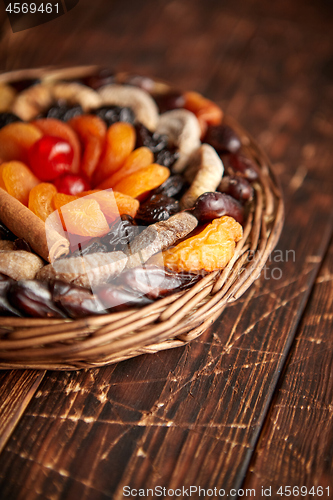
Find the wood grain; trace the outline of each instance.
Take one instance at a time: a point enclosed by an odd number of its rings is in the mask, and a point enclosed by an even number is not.
[[[1,44],[6,50],[0,52],[0,67],[7,70],[32,65],[98,63],[168,79],[178,86],[202,91],[216,100],[257,138],[275,163],[275,170],[282,182],[286,201],[286,224],[276,253],[254,286],[242,298],[227,309],[213,327],[187,347],[131,360],[104,369],[69,373],[48,372],[0,456],[0,499],[121,499],[124,486],[152,488],[157,485],[173,488],[192,485],[230,489],[248,485],[288,479],[284,456],[296,482],[308,481],[330,464],[329,448],[332,442],[330,413],[327,408],[332,392],[327,369],[320,368],[319,357],[314,366],[297,372],[299,397],[312,391],[319,396],[319,408],[314,401],[311,411],[288,410],[301,418],[288,427],[286,411],[270,404],[283,372],[288,390],[283,401],[290,406],[300,403],[292,395],[292,372],[288,375],[291,348],[305,364],[309,346],[321,349],[321,344],[293,339],[301,320],[317,330],[328,338],[330,319],[315,326],[311,314],[329,306],[322,294],[323,308],[315,309],[316,302],[308,301],[332,235],[333,94],[332,90],[333,44],[331,38],[332,7],[322,0],[314,5],[299,0],[270,3],[261,0],[207,1],[199,0],[96,2],[81,0],[78,7],[59,20],[15,36],[7,32]],[[277,443],[285,436],[291,439],[280,454],[273,439],[270,448],[275,457],[265,453],[263,444],[274,434]],[[267,426],[246,483],[246,474],[267,415]],[[282,429],[270,428],[271,415],[280,419]],[[308,424],[309,443],[302,442],[302,426]],[[318,449],[325,461],[321,469],[315,457]],[[302,464],[311,464],[306,477]],[[324,430],[324,437],[319,440],[320,425]],[[331,364],[329,348],[326,361]]]
[[[299,487],[304,486],[309,492],[313,485],[316,490],[319,485],[324,488],[323,499],[328,497],[326,488],[330,488],[330,495],[333,487],[332,469],[333,465],[332,448],[333,424],[332,391],[333,345],[332,341],[333,281],[333,241],[332,241],[318,276],[301,323],[282,378],[272,404],[247,476],[244,487],[248,488],[271,487],[275,493],[282,484]]]
[[[20,371],[10,371],[0,372],[0,454],[8,439],[13,432],[15,428],[44,376],[44,371]]]

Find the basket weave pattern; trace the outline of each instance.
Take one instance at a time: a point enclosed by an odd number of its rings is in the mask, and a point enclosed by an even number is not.
[[[223,120],[234,128],[241,138],[244,152],[256,162],[260,172],[259,179],[253,186],[255,190],[255,198],[248,212],[242,240],[237,243],[235,254],[225,269],[208,274],[188,290],[168,296],[140,309],[133,308],[126,311],[76,320],[60,320],[4,317],[0,317],[0,369],[21,368],[68,370],[97,367],[113,363],[145,353],[153,353],[161,350],[182,346],[201,335],[218,317],[229,303],[238,299],[258,277],[277,242],[283,226],[284,210],[280,187],[273,174],[269,160],[246,131],[235,121],[229,118]],[[2,75],[0,81],[10,80]],[[76,75],[81,73],[75,68]]]

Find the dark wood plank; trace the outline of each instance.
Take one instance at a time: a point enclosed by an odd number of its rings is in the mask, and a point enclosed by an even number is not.
[[[15,371],[8,371],[0,372],[0,454],[7,441],[12,433],[37,389],[43,378],[45,372],[41,371],[28,371],[19,370]]]
[[[290,3],[283,1],[271,5],[262,0],[215,2],[192,1],[154,2],[148,0],[107,5],[97,1],[90,10],[87,1],[81,0],[80,6],[63,18],[17,37],[9,36],[9,51],[0,60],[9,69],[25,65],[95,62],[152,74],[172,80],[178,85],[203,91],[217,100],[255,135],[274,160],[286,194],[287,218],[282,238],[270,265],[248,293],[225,312],[216,324],[199,339],[185,348],[138,358],[105,369],[71,373],[48,373],[0,457],[0,498],[35,498],[90,499],[123,498],[123,487],[153,487],[157,485],[173,488],[194,485],[203,487],[238,488],[242,483],[275,389],[332,233],[332,180],[331,176],[332,140],[332,94],[329,74],[333,51],[330,35],[330,6],[319,9],[309,6],[303,9],[301,0]]]
[[[332,391],[333,348],[332,339],[333,283],[333,241],[330,248],[323,263],[296,337],[285,371],[272,405],[263,431],[254,455],[244,487],[258,489],[263,485],[265,489],[271,487],[273,496],[280,486],[303,487],[303,493],[315,486],[315,497],[320,495],[321,490],[316,487],[323,487],[323,499],[332,496],[333,485],[332,468],[333,463],[332,456],[333,417],[332,410]]]

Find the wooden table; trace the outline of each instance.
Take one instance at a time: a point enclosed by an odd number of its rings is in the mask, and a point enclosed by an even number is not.
[[[228,308],[210,329],[186,347],[144,356],[101,369],[72,372],[52,372],[22,371],[0,372],[0,499],[94,500],[136,498],[134,490],[153,489],[164,498],[187,497],[191,488],[192,498],[214,498],[230,496],[257,497],[281,498],[291,490],[291,498],[312,498],[333,496],[333,351],[332,347],[333,255],[332,233],[333,225],[333,73],[332,2],[326,1],[308,2],[304,0],[269,2],[262,0],[123,0],[119,2],[81,0],[78,6],[64,16],[40,27],[12,34],[1,4],[0,70],[47,65],[100,64],[166,79],[181,87],[194,89],[217,101],[255,136],[272,160],[284,189],[287,219],[278,247],[261,277],[240,300]]]

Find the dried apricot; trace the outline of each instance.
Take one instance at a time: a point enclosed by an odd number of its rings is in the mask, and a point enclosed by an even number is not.
[[[91,115],[82,115],[71,119],[68,123],[72,129],[76,132],[83,146],[83,155],[81,161],[81,172],[90,180],[97,166],[103,150],[107,128],[105,122],[97,116]]]
[[[152,164],[135,172],[124,178],[114,186],[114,190],[133,197],[136,198],[144,199],[146,193],[159,186],[169,177],[170,173],[168,168],[156,164]]]
[[[194,113],[198,119],[202,133],[202,137],[205,133],[208,125],[219,125],[221,122],[223,117],[223,113],[220,107],[218,106],[212,101],[204,97],[199,93],[191,91],[184,93],[185,103],[184,108]]]
[[[6,189],[8,193],[17,199],[22,203],[27,206],[31,189],[41,182],[39,180],[24,163],[17,161],[11,161],[1,165],[2,169],[2,179]]]
[[[173,248],[167,250],[162,254],[164,262],[164,266],[169,269],[178,272],[186,271],[193,272],[204,270],[210,272],[219,269],[224,268],[233,256],[235,248],[235,243],[241,239],[243,233],[241,225],[231,217],[225,216],[216,219],[206,226],[204,230],[197,234],[180,243]],[[158,255],[152,258],[150,263],[159,262]]]
[[[98,237],[107,234],[109,231],[109,226],[105,217],[97,201],[93,199],[85,198],[81,198],[73,201],[63,206],[59,210],[59,214],[64,225],[64,229],[69,232],[81,236]]]
[[[0,188],[4,189],[5,191],[6,189],[6,187],[3,180],[2,173],[5,165],[3,162],[0,166]]]
[[[69,142],[73,149],[73,160],[70,169],[71,173],[78,173],[80,165],[81,157],[81,147],[80,142],[76,133],[68,124],[56,119],[50,118],[43,119],[39,119],[32,122],[31,123],[44,133],[44,134],[57,137],[64,139]]]
[[[5,126],[0,131],[0,156],[4,162],[15,160],[28,164],[28,151],[33,144],[42,137],[43,133],[38,128],[31,124],[18,122],[16,122]]]
[[[106,142],[104,151],[99,164],[96,170],[93,178],[94,180],[93,184],[94,186],[98,185],[107,178],[122,167],[127,158],[133,150],[135,145],[136,135],[134,127],[131,124],[123,122],[118,122],[109,127],[106,136]]]
[[[33,212],[41,219],[45,221],[50,214],[54,211],[52,204],[52,199],[57,193],[57,189],[53,184],[49,183],[41,183],[31,189],[29,196],[28,208]]]
[[[98,202],[104,215],[109,223],[113,222],[121,215],[125,214],[129,215],[134,218],[139,208],[139,201],[132,197],[119,192],[114,191],[111,189],[109,190],[94,190],[80,193],[80,197],[84,196],[88,196],[89,198],[94,199]]]
[[[107,189],[112,187],[125,177],[132,173],[153,163],[154,159],[153,153],[149,148],[145,147],[141,147],[134,150],[128,157],[124,164],[119,170],[109,177],[99,185],[97,187],[100,189]]]
[[[57,193],[53,196],[51,204],[55,210],[57,210],[61,208],[63,206],[69,203],[78,199],[79,199],[79,196],[63,194],[64,193]]]

